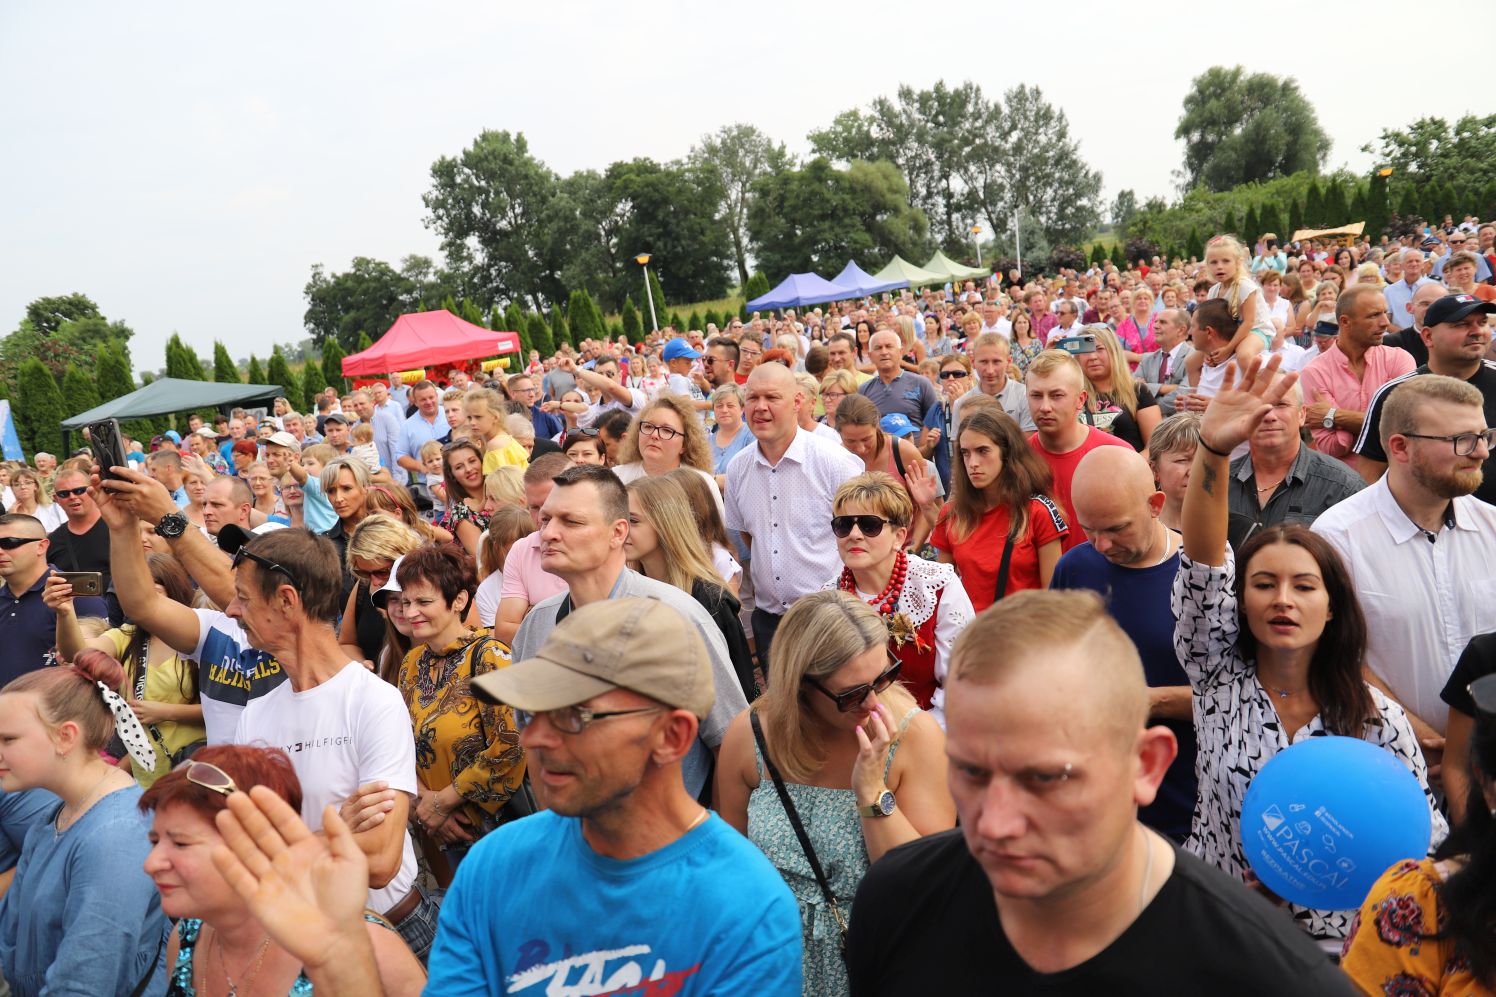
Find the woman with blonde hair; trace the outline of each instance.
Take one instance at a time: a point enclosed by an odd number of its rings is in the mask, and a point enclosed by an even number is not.
[[[630,426],[619,446],[618,460],[613,472],[626,485],[642,477],[662,475],[681,467],[689,467],[715,484],[711,449],[704,426],[689,398],[665,392],[649,402]],[[719,511],[724,509],[719,491],[716,500]]]
[[[523,507],[525,503],[523,487],[524,470],[512,465],[497,468],[484,478],[484,491],[487,508],[495,511],[504,506]]]
[[[799,410],[799,427],[809,432],[823,437],[837,445],[841,443],[840,437],[834,429],[817,420],[814,413],[820,402],[821,384],[816,377],[808,373],[800,372],[794,374],[795,381],[804,396],[804,401]]]
[[[1376,263],[1368,262],[1362,264],[1355,269],[1353,276],[1354,284],[1358,285],[1367,284],[1383,289],[1386,285],[1382,278],[1380,268]]]
[[[1129,443],[1135,450],[1142,451],[1155,427],[1162,421],[1161,411],[1155,398],[1146,385],[1134,379],[1117,335],[1105,324],[1085,326],[1084,333],[1095,337],[1098,348],[1093,352],[1080,354],[1077,359],[1084,375],[1088,394],[1084,419],[1091,424]]]
[[[534,533],[536,528],[525,509],[516,505],[505,505],[496,509],[480,542],[477,564],[478,586],[474,600],[479,625],[492,628],[501,599],[504,566],[510,550],[515,542]]]
[[[424,537],[400,519],[387,513],[372,513],[364,518],[349,538],[345,558],[346,571],[357,581],[348,598],[339,629],[339,643],[351,660],[362,660],[369,669],[385,674],[392,663],[381,660],[386,641],[384,622],[372,600],[372,592],[383,587],[388,581],[398,559],[421,545]]]
[[[820,398],[825,414],[819,418],[822,424],[834,427],[836,410],[841,401],[847,397],[858,393],[858,382],[855,374],[849,370],[838,368],[827,371],[820,384]]]
[[[701,537],[709,546],[714,569],[725,579],[728,590],[738,597],[743,570],[739,561],[733,557],[731,540],[726,530],[724,521],[715,504],[714,498],[717,493],[712,486],[686,468],[680,468],[662,477],[676,482],[682,487],[690,503],[693,520]]]
[[[712,617],[724,637],[733,667],[749,701],[757,694],[751,655],[739,617],[741,605],[717,567],[698,527],[689,498],[679,482],[668,476],[638,478],[627,485],[630,529],[623,548],[632,568],[646,576],[662,581],[690,594]]]
[[[24,467],[13,472],[10,487],[14,496],[14,503],[5,511],[29,515],[37,519],[49,533],[62,525],[67,519],[62,509],[45,494],[39,475],[32,469]],[[197,525],[201,525],[200,511]]]
[[[1140,286],[1132,290],[1128,316],[1117,327],[1116,334],[1126,355],[1129,371],[1135,368],[1142,355],[1158,349],[1154,333],[1154,323],[1157,315],[1153,311],[1154,296],[1146,286]]]
[[[926,349],[924,343],[916,337],[916,324],[913,317],[906,315],[896,315],[884,324],[898,333],[901,341],[901,367],[913,373],[919,373],[918,365],[926,359]]]
[[[800,905],[804,937],[803,994],[820,996],[848,993],[848,982],[840,948],[858,885],[872,863],[896,846],[954,827],[955,811],[947,787],[943,731],[897,680],[901,665],[888,655],[886,626],[877,611],[846,592],[826,591],[803,596],[787,611],[771,648],[766,692],[730,724],[720,749],[716,778],[720,815],[757,845],[785,878]],[[793,828],[788,808],[793,808],[803,828],[812,859]]]
[[[376,484],[371,486],[366,497],[366,505],[369,513],[382,513],[398,519],[428,541],[440,543],[451,543],[454,539],[451,533],[428,523],[421,517],[409,492],[401,487]]]

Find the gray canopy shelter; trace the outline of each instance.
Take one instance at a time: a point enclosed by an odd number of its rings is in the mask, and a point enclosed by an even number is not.
[[[123,420],[161,415],[206,408],[221,408],[251,401],[273,399],[282,394],[283,389],[278,385],[221,383],[172,378],[160,378],[131,393],[112,400],[63,421],[64,449],[70,448],[70,433],[92,423],[111,418]]]

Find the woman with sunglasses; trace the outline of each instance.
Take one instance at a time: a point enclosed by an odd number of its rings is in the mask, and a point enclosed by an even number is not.
[[[849,993],[840,944],[846,923],[856,916],[851,901],[870,864],[896,846],[954,827],[955,810],[947,788],[943,731],[897,680],[901,665],[887,654],[887,629],[877,611],[845,592],[827,591],[804,596],[786,612],[772,646],[765,694],[731,722],[720,749],[716,778],[720,815],[757,845],[782,874],[800,906],[804,937],[803,992],[808,997]],[[765,762],[765,753],[780,778],[834,899],[828,903]]]
[[[0,903],[0,965],[16,997],[57,993],[104,995],[161,994],[165,988],[164,958],[168,929],[156,892],[140,866],[147,854],[146,824],[136,808],[142,791],[133,778],[101,754],[117,733],[142,766],[155,763],[146,735],[125,703],[113,691],[125,680],[119,665],[104,654],[93,654],[75,666],[46,667],[30,672],[0,688],[0,785],[7,793],[42,787],[61,799],[43,824],[27,833],[11,883]]]
[[[382,659],[386,636],[385,622],[372,601],[372,592],[382,587],[388,580],[394,564],[399,558],[420,546],[423,541],[422,536],[393,516],[377,512],[368,516],[356,527],[348,542],[345,558],[345,570],[356,582],[348,597],[339,628],[339,644],[350,659],[361,661],[371,669],[388,678],[396,665]]]
[[[837,408],[836,425],[844,449],[861,459],[867,472],[883,472],[908,492],[918,515],[918,522],[910,524],[909,547],[918,548],[929,537],[938,508],[935,502],[935,479],[928,471],[928,465],[913,442],[883,430],[881,414],[875,404],[864,395],[858,394],[845,398]]]
[[[1496,993],[1496,673],[1469,681],[1473,674],[1462,657],[1443,693],[1453,709],[1465,710],[1474,723],[1470,731],[1469,788],[1462,806],[1465,816],[1432,859],[1402,861],[1386,871],[1370,891],[1347,937],[1340,968],[1367,993],[1453,994],[1487,997]],[[1409,977],[1422,983],[1422,989],[1411,989]]]
[[[509,649],[485,628],[474,629],[469,623],[477,581],[473,560],[452,545],[423,545],[402,557],[396,578],[403,615],[413,646],[400,667],[398,685],[410,712],[415,732],[418,789],[411,819],[445,854],[454,872],[472,843],[498,826],[503,809],[524,782],[524,760],[513,715],[508,707],[480,704],[468,690],[471,679],[510,664]]]
[[[124,697],[147,732],[156,763],[154,770],[131,760],[131,772],[143,788],[149,788],[154,780],[207,741],[197,681],[198,662],[177,653],[166,641],[131,623],[104,632],[101,636],[89,638],[80,627],[70,584],[55,572],[48,578],[42,599],[55,615],[58,654],[62,659],[81,662],[81,656],[93,653],[106,655],[123,667],[122,683],[114,690]],[[183,567],[171,553],[148,553],[146,559],[152,582],[159,593],[184,606],[192,607],[195,594],[192,581]]]
[[[219,994],[289,994],[293,997],[311,997],[315,991],[299,960],[273,941],[213,862],[212,852],[225,844],[215,822],[216,813],[225,809],[228,795],[262,785],[299,811],[302,801],[301,784],[285,753],[279,749],[236,745],[220,745],[203,749],[197,756],[159,778],[138,801],[138,810],[150,817],[149,848],[143,867],[159,893],[161,911],[178,922],[166,947],[166,997],[208,997]],[[424,987],[426,973],[399,935],[380,918],[366,914],[364,919],[385,995],[415,995]],[[147,993],[162,994],[160,986]]]
[[[940,358],[938,401],[926,416],[919,446],[921,455],[934,463],[944,492],[949,495],[953,452],[955,448],[953,414],[956,401],[971,389],[971,360],[964,354],[954,353]]]
[[[976,614],[952,566],[907,554],[904,547],[913,511],[907,492],[887,475],[879,472],[856,476],[843,484],[834,495],[830,524],[844,568],[825,586],[853,594],[877,611],[887,627],[889,654],[902,665],[900,679],[922,709],[930,710],[943,727],[943,685],[954,640]]]
[[[454,535],[470,554],[475,554],[482,531],[486,529],[491,509],[485,491],[484,457],[481,445],[475,440],[459,440],[448,444],[443,453],[443,478],[446,495],[447,512],[438,526]]]
[[[625,485],[644,476],[661,476],[682,467],[693,469],[713,484],[719,510],[723,508],[720,491],[716,489],[710,445],[701,421],[687,397],[667,393],[659,396],[647,404],[638,418],[633,420],[620,446],[617,463],[613,470]]]

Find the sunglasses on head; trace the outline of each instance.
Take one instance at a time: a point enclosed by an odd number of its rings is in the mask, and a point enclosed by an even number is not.
[[[882,531],[885,525],[890,525],[893,521],[874,515],[841,515],[832,517],[831,522],[832,531],[837,538],[845,538],[849,535],[854,525],[858,528],[864,537],[872,538],[878,536]]]
[[[837,693],[831,692],[815,679],[807,677],[804,681],[823,694],[834,701],[838,711],[843,713],[852,712],[865,700],[869,693],[879,693],[890,687],[897,678],[903,663],[890,655],[889,667],[872,681]]]
[[[59,498],[80,496],[86,494],[88,490],[87,485],[75,488],[67,489],[58,489],[54,491],[54,496]]]
[[[231,568],[236,569],[243,561],[248,560],[255,563],[263,569],[281,574],[291,583],[292,587],[300,591],[301,585],[299,578],[288,568],[269,559],[248,551],[245,547],[241,547],[233,556],[231,563]]]
[[[226,797],[239,790],[232,778],[220,768],[210,763],[189,759],[177,767],[183,771],[186,779],[191,783]]]
[[[30,537],[0,537],[0,549],[7,550],[14,550],[28,544],[40,542],[42,538]]]
[[[1471,698],[1477,711],[1496,721],[1496,673],[1478,679],[1467,687],[1467,691]]]

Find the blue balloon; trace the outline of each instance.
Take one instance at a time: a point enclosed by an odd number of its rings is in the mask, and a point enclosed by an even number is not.
[[[1324,910],[1359,909],[1378,876],[1400,860],[1425,858],[1431,838],[1431,819],[1426,797],[1415,776],[1391,751],[1362,740],[1338,736],[1311,737],[1277,754],[1256,774],[1244,798],[1239,831],[1247,860],[1261,882],[1276,894],[1301,906]]]

